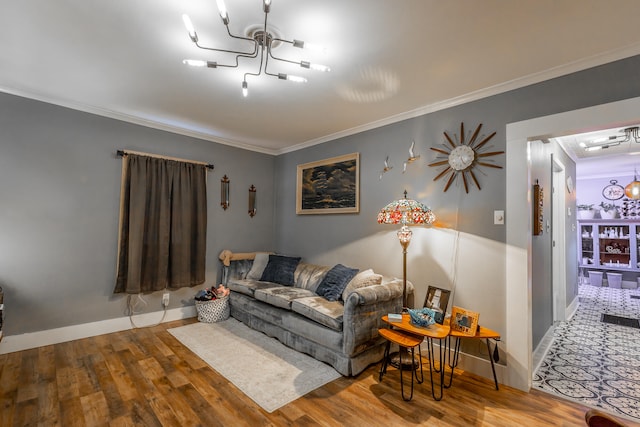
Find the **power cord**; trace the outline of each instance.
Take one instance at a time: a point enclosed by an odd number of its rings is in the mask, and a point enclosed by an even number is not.
[[[141,312],[136,313],[135,311],[137,307],[139,302],[142,302],[145,306],[149,304],[146,302],[140,293],[137,296],[138,301],[134,303],[132,300],[132,294],[129,294],[127,300],[127,304],[130,322],[133,329],[152,327],[160,325],[164,320],[166,316],[167,310],[167,304],[163,304],[163,313],[161,319],[156,323],[152,325],[140,326],[136,325],[134,321],[133,316]]]

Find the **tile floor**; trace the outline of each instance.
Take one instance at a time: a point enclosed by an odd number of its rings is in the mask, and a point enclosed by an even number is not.
[[[640,318],[640,289],[616,289],[586,285],[580,285],[579,290],[579,308],[569,321],[559,323],[554,331],[552,344],[533,377],[533,387],[537,389],[593,407],[598,407],[612,414],[640,423],[640,329],[601,322],[602,314],[607,314],[636,319]]]

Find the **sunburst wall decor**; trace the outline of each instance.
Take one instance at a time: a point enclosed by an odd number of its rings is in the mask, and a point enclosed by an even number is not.
[[[458,176],[461,176],[466,194],[469,193],[469,180],[473,181],[478,190],[482,190],[474,171],[477,167],[482,166],[501,169],[502,166],[486,161],[485,158],[505,153],[502,151],[486,151],[486,144],[496,135],[496,131],[478,141],[478,136],[483,124],[479,124],[467,142],[464,127],[464,122],[460,124],[460,140],[455,133],[453,139],[449,136],[445,130],[444,134],[447,144],[442,144],[443,148],[431,147],[431,150],[447,157],[443,160],[441,156],[437,156],[436,161],[428,165],[434,167],[446,167],[434,178],[434,182],[443,177],[448,177],[444,189],[445,193],[455,181]]]

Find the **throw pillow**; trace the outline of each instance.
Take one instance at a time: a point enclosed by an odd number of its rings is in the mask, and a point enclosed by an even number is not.
[[[267,264],[269,260],[269,253],[265,252],[264,253],[256,253],[252,266],[246,277],[247,279],[256,280],[260,280]]]
[[[347,267],[341,264],[337,264],[330,270],[326,274],[322,280],[316,291],[318,295],[322,296],[329,301],[337,301],[341,296],[345,288],[351,279],[357,274],[359,270]]]
[[[380,285],[382,282],[382,275],[374,273],[372,269],[368,269],[358,273],[347,285],[344,290],[342,294],[342,300],[345,301],[351,293],[357,289],[367,286],[376,285]]]
[[[292,286],[294,283],[294,273],[301,259],[300,257],[291,257],[275,255],[269,255],[269,260],[259,280],[281,284],[287,286]]]

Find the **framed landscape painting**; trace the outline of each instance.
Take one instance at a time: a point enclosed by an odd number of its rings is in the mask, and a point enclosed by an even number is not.
[[[303,214],[359,213],[359,153],[352,153],[346,155],[299,165],[297,169],[296,204],[296,214]]]

